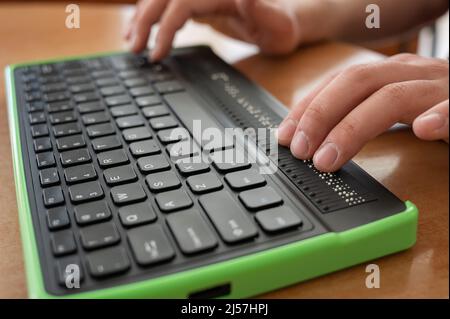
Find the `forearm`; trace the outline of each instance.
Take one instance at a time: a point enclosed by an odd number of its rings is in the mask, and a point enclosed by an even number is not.
[[[428,23],[443,14],[448,10],[448,4],[447,0],[299,0],[296,4],[296,14],[299,21],[302,36],[300,40],[303,43],[318,41],[326,39],[340,39],[350,41],[366,41],[375,40],[397,35],[409,31],[422,25]],[[380,7],[380,28],[376,28],[370,29],[366,27],[366,18],[370,14],[366,12],[366,7],[370,4],[374,4]]]

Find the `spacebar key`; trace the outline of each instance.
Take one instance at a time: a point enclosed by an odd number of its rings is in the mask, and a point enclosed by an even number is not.
[[[211,117],[205,111],[190,95],[185,92],[181,92],[179,93],[165,95],[164,98],[173,110],[178,116],[184,125],[193,136],[194,140],[201,145],[204,151],[209,152],[224,150],[229,149],[234,147],[233,137],[227,135],[223,136],[218,140],[218,138],[212,139],[208,134],[203,134],[204,130],[213,128],[219,130],[222,134],[224,130],[218,126],[217,122]],[[194,130],[194,121],[200,121],[201,127],[201,132],[198,128]],[[194,135],[194,131],[200,133],[202,136],[198,136]],[[205,139],[201,138],[205,135]]]
[[[253,237],[257,236],[257,230],[255,226],[247,215],[235,201],[227,191],[222,191],[202,196],[200,197],[199,201],[201,205],[206,212],[223,239],[226,242],[230,244],[253,238]]]

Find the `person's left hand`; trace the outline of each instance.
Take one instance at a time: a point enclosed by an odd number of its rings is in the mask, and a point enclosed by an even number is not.
[[[409,54],[401,54],[380,62],[363,65],[356,65],[330,77],[300,102],[283,121],[278,130],[278,140],[281,145],[289,146],[294,156],[300,159],[313,159],[316,167],[320,170],[326,172],[336,171],[360,151],[365,143],[384,132],[397,123],[411,124],[416,137],[426,140],[445,140],[448,144],[449,132],[449,61],[421,57]]]

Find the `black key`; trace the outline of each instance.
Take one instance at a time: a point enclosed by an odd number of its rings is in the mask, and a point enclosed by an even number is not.
[[[75,218],[79,225],[83,225],[92,224],[107,220],[111,218],[111,212],[106,202],[102,201],[97,202],[89,203],[76,206],[74,210]]]
[[[142,74],[141,73],[139,70],[127,70],[119,72],[119,76],[123,79],[126,79],[138,77]]]
[[[79,69],[63,69],[62,71],[65,76],[86,76],[88,75],[85,69],[81,68],[77,68]]]
[[[158,92],[162,94],[166,94],[178,92],[184,90],[183,86],[177,81],[175,80],[171,81],[160,82],[155,84],[155,87]]]
[[[74,101],[77,103],[84,103],[88,102],[97,101],[99,100],[99,95],[95,92],[84,92],[86,93],[75,94],[73,97]]]
[[[36,153],[47,151],[50,151],[52,148],[52,146],[50,138],[43,137],[45,138],[39,138],[34,140],[34,149]]]
[[[92,140],[92,145],[95,152],[99,152],[111,150],[119,148],[123,145],[122,144],[117,137],[118,136],[109,136],[107,137],[99,138]]]
[[[168,115],[170,114],[169,109],[164,105],[157,105],[159,106],[155,106],[147,107],[143,108],[142,111],[145,117],[151,119],[149,118],[153,118]]]
[[[125,272],[130,268],[130,262],[127,256],[126,250],[122,247],[115,247],[88,254],[87,259],[87,263],[90,274],[94,277],[104,277]]]
[[[39,137],[48,136],[49,134],[48,126],[45,124],[41,124],[39,125],[35,125],[31,126],[31,131],[32,135],[34,138]]]
[[[111,151],[98,154],[98,160],[99,164],[102,168],[106,168],[119,165],[128,163],[129,161],[127,154],[122,150],[114,150],[116,151]]]
[[[154,94],[154,91],[152,87],[148,86],[143,86],[141,87],[134,87],[130,89],[130,94],[135,97],[137,97],[149,95]]]
[[[81,133],[81,129],[78,123],[66,123],[68,124],[64,124],[53,126],[53,132],[55,137],[62,137]]]
[[[142,117],[138,115],[134,115],[136,116],[119,117],[121,118],[116,119],[116,123],[119,128],[122,129],[127,129],[142,126],[144,125],[144,121]]]
[[[40,89],[40,83],[38,82],[32,82],[24,84],[23,88],[25,92],[35,91]]]
[[[172,160],[176,161],[176,160],[184,158],[195,157],[199,155],[200,154],[200,150],[197,146],[196,144],[191,141],[182,141],[177,143],[168,145],[166,149],[168,154]]]
[[[91,81],[90,77],[86,76],[72,76],[74,77],[70,77],[66,78],[66,80],[69,85],[80,84],[87,83]]]
[[[146,174],[151,173],[153,173],[170,169],[171,167],[170,165],[164,156],[160,155],[156,155],[154,156],[139,158],[138,161],[138,166],[141,172]]]
[[[76,204],[101,198],[105,195],[99,182],[89,182],[72,186],[69,187],[69,194],[72,202]]]
[[[49,113],[53,113],[60,112],[69,111],[73,109],[73,106],[71,102],[69,101],[61,101],[63,102],[59,102],[47,103],[47,110]]]
[[[104,112],[96,112],[98,113],[93,113],[87,114],[82,116],[82,120],[83,124],[87,126],[90,125],[99,124],[109,122],[109,116]]]
[[[120,241],[120,236],[114,224],[110,222],[83,228],[80,230],[80,234],[81,242],[83,247],[88,250],[92,250],[100,248],[114,245]]]
[[[33,91],[35,92],[30,92],[25,95],[25,99],[27,102],[31,102],[36,101],[41,99],[41,93],[37,91]]]
[[[187,179],[187,183],[191,189],[194,193],[201,194],[219,190],[223,188],[223,184],[214,173],[206,173],[204,174],[192,176]]]
[[[103,172],[106,183],[110,186],[118,185],[121,184],[134,181],[137,179],[137,175],[133,169],[130,165],[129,165],[118,167],[107,169]]]
[[[128,184],[123,186],[118,186],[111,189],[111,196],[115,204],[119,205],[123,205],[141,201],[147,198],[147,196],[143,189],[141,185],[137,183],[132,184]]]
[[[255,216],[256,219],[263,229],[268,232],[277,232],[287,230],[300,226],[303,223],[299,216],[292,211],[289,207],[284,206],[262,211],[257,213]]]
[[[101,78],[96,80],[96,84],[100,87],[115,86],[119,85],[119,83],[117,79],[113,78]]]
[[[141,128],[136,128],[124,130],[122,134],[124,138],[127,142],[131,142],[143,140],[152,138],[152,136],[150,130],[146,127],[139,127]]]
[[[74,136],[62,137],[57,139],[56,141],[58,150],[60,151],[64,151],[78,148],[83,147],[86,145],[85,141],[82,135],[72,135]]]
[[[110,108],[110,111],[113,117],[118,117],[134,115],[138,113],[138,109],[133,105],[127,105],[123,106],[119,106]]]
[[[56,162],[55,163],[55,158],[53,153],[52,152],[49,152],[45,153],[41,153],[36,155],[37,164],[39,169],[41,169],[54,166]]]
[[[161,192],[170,190],[178,188],[182,185],[176,174],[172,172],[164,172],[162,173],[153,174],[151,175],[147,176],[146,180],[147,184],[152,192]]]
[[[157,135],[160,141],[165,144],[175,143],[180,141],[189,139],[190,136],[186,129],[182,128],[177,128],[173,129],[170,129],[158,131]]]
[[[161,82],[170,80],[174,78],[174,75],[170,73],[159,73],[155,74],[149,74],[149,76],[148,77],[151,82]]]
[[[40,171],[39,176],[40,174],[40,180],[41,186],[45,187],[55,185],[60,183],[59,173],[58,172],[56,168],[47,168],[49,169],[44,169]]]
[[[70,224],[69,215],[68,215],[66,207],[58,207],[47,210],[46,214],[48,227],[51,230],[57,230],[65,228],[69,226]]]
[[[245,191],[239,194],[239,198],[248,209],[253,210],[257,210],[271,207],[282,203],[283,201],[281,197],[280,197],[272,187],[267,186],[267,187],[260,188],[251,190]]]
[[[46,123],[46,116],[44,112],[34,112],[29,115],[29,118],[30,124],[37,124]]]
[[[194,254],[213,249],[218,243],[213,232],[197,210],[189,210],[169,215],[167,218],[167,222],[175,238],[183,253],[188,254]]]
[[[40,79],[40,81],[44,84],[60,82],[61,80],[61,78],[59,76],[55,75],[48,75],[46,76],[42,76]]]
[[[159,146],[155,141],[151,140],[146,140],[148,141],[137,142],[130,144],[130,150],[133,156],[138,157],[152,155],[160,153],[161,151]]]
[[[225,179],[232,189],[239,191],[251,188],[253,188],[265,185],[266,181],[264,177],[255,170],[253,169],[238,172],[230,173],[225,176]]]
[[[136,104],[140,107],[144,107],[149,106],[161,104],[161,100],[158,96],[154,95],[150,95],[152,96],[147,96],[139,97],[135,99]]]
[[[251,167],[251,164],[246,162],[240,163],[231,161],[229,162],[223,162],[220,160],[213,160],[213,163],[216,169],[221,173],[227,173],[246,169]]]
[[[142,203],[126,206],[119,209],[119,216],[122,224],[126,227],[134,227],[140,225],[146,224],[154,221],[157,217],[149,202]]]
[[[68,112],[63,112],[51,114],[49,118],[50,118],[50,123],[54,125],[68,123],[77,121],[77,118],[74,112],[72,111]]]
[[[210,168],[208,164],[203,162],[191,162],[179,161],[176,165],[181,174],[185,176],[189,176],[204,173],[210,171]]]
[[[87,133],[90,138],[95,138],[110,135],[115,134],[115,129],[110,123],[107,123],[103,124],[99,124],[87,127]]]
[[[70,254],[76,252],[77,249],[74,237],[73,232],[69,230],[64,230],[51,234],[51,243],[53,254],[56,256],[60,256]]]
[[[86,164],[68,168],[64,170],[65,179],[67,184],[72,184],[89,181],[97,179],[97,175],[93,165],[91,164]]]
[[[130,97],[127,95],[118,95],[120,96],[115,96],[109,97],[105,99],[106,104],[111,107],[125,104],[128,104],[132,102]]]
[[[73,265],[78,267],[79,273],[79,279],[81,283],[84,279],[84,273],[80,259],[78,256],[69,256],[62,259],[60,257],[56,262],[56,270],[58,282],[61,286],[66,287],[66,279],[69,274],[73,274],[73,270],[70,268],[68,268],[69,265]]]
[[[47,188],[43,190],[43,195],[44,205],[47,207],[51,207],[60,205],[64,203],[65,202],[64,197],[61,186],[55,186],[53,187]]]
[[[128,79],[124,81],[125,86],[129,87],[127,88],[132,88],[142,86],[147,84],[147,82],[145,78],[131,78],[133,79]]]
[[[183,190],[174,190],[168,192],[162,193],[155,196],[156,201],[161,211],[166,212],[170,212],[187,208],[192,207],[193,203],[191,199],[187,193]]]
[[[79,149],[81,150],[77,150],[61,153],[60,156],[61,162],[64,167],[72,166],[90,162],[91,161],[91,157],[87,149]]]
[[[53,65],[42,65],[40,68],[41,74],[44,75],[54,74],[56,71],[55,66]]]
[[[33,81],[36,81],[38,79],[35,73],[27,73],[29,74],[24,74],[22,77],[22,81],[26,83]]]
[[[247,240],[257,236],[257,230],[255,226],[246,214],[234,200],[228,192],[224,191],[213,193],[200,197],[199,201],[201,205],[206,212],[216,228],[225,242],[232,244],[243,240]]]
[[[80,114],[92,113],[94,112],[103,111],[105,108],[101,102],[97,101],[95,102],[91,102],[79,104],[77,106],[78,110]]]
[[[41,86],[41,91],[45,93],[49,93],[53,92],[66,90],[66,86],[65,83],[51,83],[53,84],[48,84]]]
[[[110,96],[119,95],[125,93],[125,89],[121,86],[112,86],[110,87],[102,87],[100,91],[103,96]]]
[[[92,72],[92,76],[97,79],[100,78],[114,78],[115,75],[113,71],[109,70],[100,70]]]
[[[95,90],[95,86],[91,83],[86,83],[84,84],[78,84],[70,86],[69,90],[73,93],[75,94],[84,92],[89,91]]]
[[[128,240],[134,255],[138,264],[142,266],[146,266],[170,260],[176,255],[168,239],[160,225],[149,225],[148,226],[144,226],[128,231]]]
[[[56,102],[60,101],[69,100],[70,98],[70,94],[67,92],[59,92],[55,93],[49,93],[44,95],[44,100],[49,103],[52,102]]]
[[[44,111],[44,103],[41,101],[37,101],[35,102],[27,103],[27,106],[28,112],[39,112]]]
[[[150,124],[153,129],[156,130],[168,129],[173,128],[178,126],[178,124],[176,120],[173,117],[169,116],[162,116],[164,117],[159,117],[150,119]]]

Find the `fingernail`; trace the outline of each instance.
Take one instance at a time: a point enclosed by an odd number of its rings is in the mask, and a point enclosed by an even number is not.
[[[328,143],[324,145],[323,145],[315,155],[314,158],[314,162],[317,167],[324,169],[332,169],[335,163],[338,158],[339,154],[337,146],[333,143]]]
[[[432,131],[438,130],[442,128],[446,123],[446,118],[439,113],[432,113],[430,114],[429,114],[419,118],[418,121],[423,125],[427,126],[428,129]]]
[[[282,122],[276,132],[278,140],[285,141],[290,140],[292,137],[296,129],[298,124],[295,120],[291,118],[288,118]]]
[[[300,132],[297,132],[292,141],[291,146],[291,152],[298,158],[303,159],[307,159],[309,151],[309,143],[308,138],[303,131],[298,131]]]

